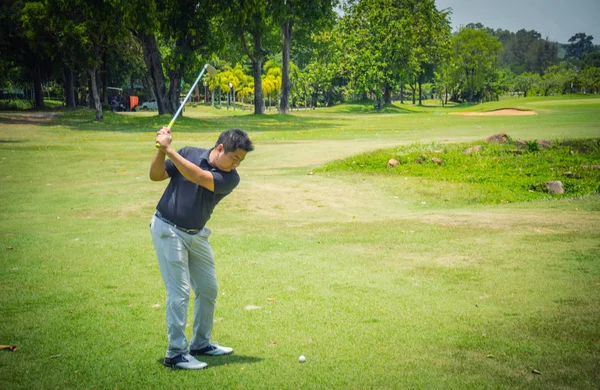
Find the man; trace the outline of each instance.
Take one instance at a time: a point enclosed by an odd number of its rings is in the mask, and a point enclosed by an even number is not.
[[[151,163],[150,180],[159,181],[171,179],[158,204],[150,225],[152,237],[162,277],[167,291],[166,308],[166,319],[169,344],[164,361],[165,366],[186,369],[202,369],[208,365],[193,356],[204,355],[214,356],[232,354],[234,349],[211,343],[214,313],[218,288],[212,251],[208,238],[211,232],[205,225],[218,202],[234,190],[240,180],[236,169],[244,159],[247,153],[253,150],[253,145],[245,132],[238,129],[227,130],[220,134],[214,148],[208,150],[186,146],[178,152],[171,148],[172,137],[169,128],[162,128],[157,134],[156,141],[160,147]],[[191,286],[195,292],[194,309],[193,338],[189,344],[185,335],[187,312]]]

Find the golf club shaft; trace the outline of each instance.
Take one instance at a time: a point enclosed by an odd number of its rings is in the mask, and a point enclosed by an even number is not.
[[[192,92],[205,72],[209,64],[205,64],[201,71],[199,75],[191,87],[184,100],[183,100],[174,116],[170,122],[167,127],[170,129],[181,112],[185,104],[189,98]],[[155,146],[157,147],[155,148],[160,148],[160,144],[157,142]]]

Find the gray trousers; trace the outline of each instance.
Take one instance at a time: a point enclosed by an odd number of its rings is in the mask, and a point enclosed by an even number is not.
[[[166,320],[168,339],[168,348],[165,356],[169,358],[186,353],[191,349],[199,349],[209,345],[212,332],[215,307],[218,291],[213,254],[208,238],[211,230],[205,228],[197,234],[191,235],[177,229],[154,216],[150,225],[152,237],[162,277],[167,291],[166,306]],[[195,294],[194,305],[194,317],[192,341],[189,345],[185,333],[187,316],[190,294],[190,285],[193,289]]]

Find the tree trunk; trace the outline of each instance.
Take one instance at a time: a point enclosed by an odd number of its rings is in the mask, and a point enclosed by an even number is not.
[[[86,96],[87,94],[87,107],[93,109],[95,108],[93,98],[92,80],[88,77],[87,80],[88,86]],[[88,75],[89,77],[89,72]]]
[[[468,102],[471,103],[472,103],[473,99],[474,81],[474,71],[469,72],[469,69],[467,69],[466,75],[467,73],[467,78],[469,89],[469,93]]]
[[[144,56],[144,60],[149,74],[153,91],[156,98],[159,114],[163,114],[167,113],[174,114],[176,110],[172,106],[167,94],[162,64],[162,60],[154,34],[149,34],[139,31],[132,32],[139,40],[142,46]]]
[[[179,63],[178,69],[174,71],[170,71],[169,73],[170,87],[169,85],[168,97],[170,104],[173,109],[172,115],[178,109],[180,105],[181,83],[183,75],[184,69],[184,65]]]
[[[76,104],[74,86],[74,81],[73,72],[70,68],[65,66],[64,69],[64,89],[66,104],[67,108],[72,108],[72,109],[76,108]]]
[[[252,65],[252,74],[254,82],[254,114],[265,114],[265,106],[264,97],[262,89],[262,66],[266,53],[262,48],[261,38],[259,34],[251,34],[253,38],[253,45],[251,50],[247,43],[245,30],[241,30],[240,35],[241,41],[244,49],[251,61]]]
[[[405,83],[401,82],[400,89],[400,100],[401,104],[404,104],[404,84]]]
[[[254,110],[254,114],[265,114],[265,107],[264,96],[262,88],[262,58],[252,58],[252,73],[254,81],[254,103],[255,107]]]
[[[423,73],[421,72],[418,77],[418,81],[419,97],[419,106],[422,106],[422,79]]]
[[[293,21],[289,19],[282,27],[282,39],[283,43],[282,52],[283,61],[282,70],[282,86],[280,108],[280,114],[289,114],[290,107],[289,103],[290,97],[291,84],[289,75],[290,67],[290,58],[292,38],[292,33]]]
[[[415,105],[416,103],[416,80],[414,80],[414,81],[410,83],[410,85],[412,92],[412,104]]]
[[[97,74],[96,68],[94,68],[89,70],[89,72],[91,83],[91,87],[93,98],[93,102],[95,110],[95,117],[96,121],[102,121],[103,117],[102,106],[98,89],[96,80]]]
[[[79,100],[78,105],[83,106],[87,106],[87,90],[85,87],[81,86],[78,89]],[[87,76],[86,78],[86,83],[87,81]]]
[[[391,94],[391,89],[389,84],[390,83],[386,81],[384,84],[384,103],[386,104],[390,104],[392,103]]]
[[[34,74],[34,108],[39,109],[44,108],[44,101],[42,87],[40,63],[38,62],[35,66],[33,70]]]
[[[108,74],[107,64],[107,50],[104,50],[103,57],[102,65],[102,69],[100,73],[100,77],[102,86],[102,103],[108,105],[108,79],[107,72]]]

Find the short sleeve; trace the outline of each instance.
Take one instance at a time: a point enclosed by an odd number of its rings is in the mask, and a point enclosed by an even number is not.
[[[225,195],[231,193],[235,188],[239,184],[240,180],[239,176],[235,170],[230,172],[218,171],[211,171],[213,176],[214,184],[214,194],[220,194]]]
[[[168,158],[165,162],[165,169],[169,176],[169,177],[173,177],[180,174],[179,170],[178,170],[173,162],[169,159]],[[184,158],[186,158],[188,151],[188,147],[185,147],[181,149],[177,152]]]

